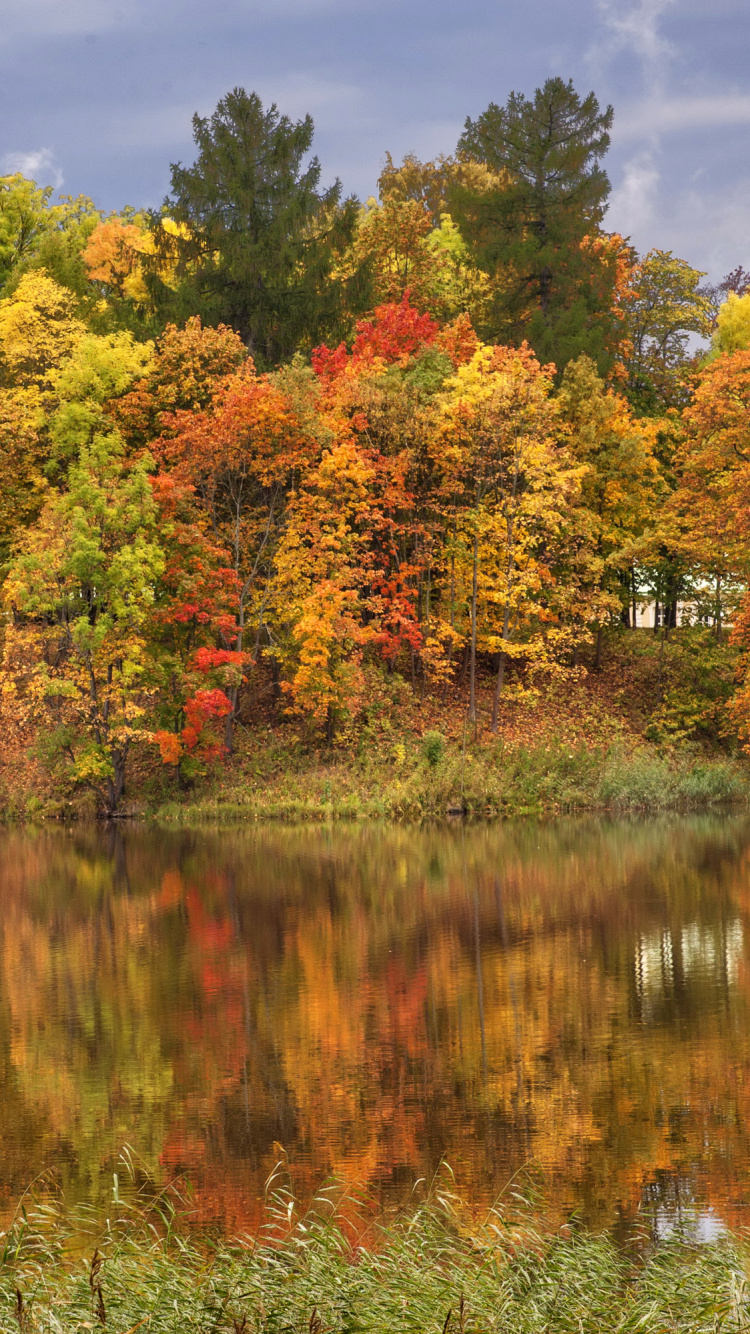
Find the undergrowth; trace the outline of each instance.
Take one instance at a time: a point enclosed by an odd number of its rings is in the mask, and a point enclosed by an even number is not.
[[[509,746],[501,742],[463,749],[460,742],[424,745],[396,763],[302,763],[293,749],[275,773],[226,786],[197,800],[167,801],[154,808],[156,817],[168,821],[275,819],[321,820],[371,818],[434,819],[457,813],[480,818],[583,811],[631,812],[704,808],[747,800],[749,784],[741,768],[731,760],[709,758],[689,750],[665,751],[646,744],[628,749],[620,742],[602,746],[574,745],[555,737],[535,746]]]

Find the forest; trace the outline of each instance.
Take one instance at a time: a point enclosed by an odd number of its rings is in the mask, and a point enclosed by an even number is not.
[[[413,784],[444,773],[435,808],[465,807],[476,779],[476,809],[488,805],[488,772],[517,775],[501,806],[595,804],[628,754],[649,790],[714,793],[705,765],[739,765],[750,742],[750,275],[740,264],[717,285],[669,250],[638,254],[628,239],[605,228],[610,184],[604,168],[614,111],[555,77],[528,97],[516,92],[467,123],[454,151],[431,162],[384,157],[376,199],[346,197],[339,182],[324,188],[309,116],[297,122],[238,88],[207,118],[193,117],[195,163],[171,165],[171,191],[160,209],[103,213],[89,198],[60,196],[17,173],[0,178],[0,539],[2,623],[0,803],[7,814],[124,813],[226,790],[245,812],[283,774],[325,808],[343,769],[379,762],[371,784],[401,783],[394,810],[425,807]],[[555,765],[573,781],[549,787]]]

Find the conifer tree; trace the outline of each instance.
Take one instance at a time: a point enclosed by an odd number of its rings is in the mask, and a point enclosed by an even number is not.
[[[278,112],[275,104],[265,111],[257,94],[236,88],[220,102],[210,119],[193,116],[193,129],[198,155],[193,167],[172,164],[172,197],[165,202],[165,210],[176,227],[159,220],[156,226],[158,262],[176,258],[177,294],[162,289],[164,301],[178,319],[198,313],[207,325],[227,324],[239,332],[257,363],[268,368],[289,357],[299,346],[308,347],[339,328],[345,285],[333,275],[335,259],[351,239],[356,221],[355,200],[342,201],[339,181],[323,192],[319,188],[321,169],[316,156],[303,163],[311,147],[314,127],[310,115],[296,123]]]
[[[467,158],[486,165],[496,179],[493,187],[476,190],[460,184],[449,191],[451,210],[481,265],[494,279],[494,299],[485,334],[494,341],[518,344],[525,336],[543,362],[553,360],[561,371],[568,360],[586,351],[601,365],[606,345],[606,316],[612,302],[602,298],[601,269],[607,257],[585,242],[600,230],[611,184],[599,163],[609,147],[613,108],[602,111],[593,92],[582,100],[569,82],[551,77],[531,100],[514,91],[503,108],[493,103],[474,121],[467,119],[457,150]],[[614,286],[614,264],[608,285]]]

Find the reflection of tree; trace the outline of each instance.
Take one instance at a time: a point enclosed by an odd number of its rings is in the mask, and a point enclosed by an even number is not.
[[[125,1141],[137,1146],[154,1173],[188,1172],[202,1211],[250,1221],[280,1140],[304,1192],[329,1172],[392,1189],[432,1170],[445,1153],[465,1186],[487,1196],[529,1159],[539,1160],[560,1203],[583,1204],[592,1222],[612,1222],[617,1205],[626,1215],[662,1181],[679,1180],[731,1213],[732,1183],[750,1165],[750,1018],[745,946],[750,888],[743,823],[707,820],[627,826],[579,823],[436,832],[303,830],[167,836],[159,833],[5,835],[0,882],[3,906],[0,1011],[1,1138],[12,1150],[0,1169],[5,1191],[49,1161],[69,1161],[68,1174],[90,1192]]]

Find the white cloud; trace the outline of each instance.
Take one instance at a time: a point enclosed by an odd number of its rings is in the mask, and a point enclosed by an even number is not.
[[[638,0],[628,6],[621,0],[597,0],[597,6],[604,25],[603,31],[589,48],[588,57],[589,63],[598,66],[609,64],[618,54],[625,53],[634,55],[640,64],[644,82],[651,88],[661,85],[666,71],[675,58],[676,50],[660,31],[660,19],[676,0]]]
[[[701,96],[664,96],[647,99],[626,109],[615,121],[614,134],[618,139],[630,139],[638,137],[651,137],[665,133],[746,124],[750,123],[750,94],[732,93]]]
[[[647,231],[654,219],[660,182],[660,175],[653,150],[644,150],[631,158],[624,166],[622,180],[611,193],[607,217],[608,226],[626,236],[636,236]]]
[[[19,173],[41,185],[52,185],[57,191],[61,188],[64,180],[62,170],[55,161],[53,151],[47,147],[36,150],[11,152],[3,156],[0,164],[4,174]]]

